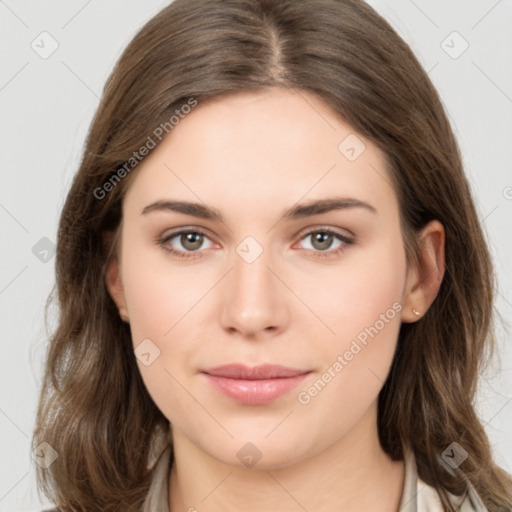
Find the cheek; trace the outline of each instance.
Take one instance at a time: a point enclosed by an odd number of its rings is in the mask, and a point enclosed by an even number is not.
[[[205,318],[205,312],[201,308],[202,300],[216,281],[211,273],[191,266],[183,270],[171,266],[166,258],[159,255],[152,259],[148,256],[148,251],[140,248],[138,244],[129,242],[136,239],[128,233],[125,239],[127,243],[123,246],[122,267],[124,292],[129,313],[132,341],[138,366],[147,390],[155,403],[165,416],[171,421],[177,418],[186,417],[190,408],[198,406],[187,392],[188,384],[184,375],[190,368],[190,362],[199,349],[195,343],[197,330],[201,328],[198,318]]]
[[[188,299],[187,294],[179,291],[180,283],[170,287],[164,278],[154,282],[150,273],[141,272],[137,279],[131,282],[128,306],[130,313],[130,326],[133,346],[138,367],[147,391],[156,405],[168,420],[174,423],[177,419],[185,417],[195,404],[187,392],[188,384],[183,377],[183,373],[191,356],[191,351],[196,349],[190,345],[190,335],[186,331],[187,309]]]
[[[400,327],[399,314],[393,310],[389,315],[388,323],[383,322],[360,330],[359,337],[349,337],[341,339],[331,351],[323,371],[299,390],[296,399],[299,408],[295,418],[303,418],[309,428],[314,431],[322,432],[322,437],[317,443],[327,446],[337,440],[355,434],[351,442],[365,442],[371,435],[372,425],[362,419],[376,411],[376,401],[388,374],[393,358],[398,332]]]
[[[401,250],[394,250],[391,244],[380,255],[370,266],[362,257],[360,263],[351,267],[351,272],[331,283],[337,292],[333,294],[337,301],[336,307],[330,306],[328,320],[336,334],[329,342],[316,343],[316,350],[322,354],[321,372],[299,389],[296,399],[302,409],[301,414],[314,424],[311,428],[320,428],[327,439],[342,437],[352,430],[376,401],[391,367],[401,324],[402,294],[404,283],[405,259]]]
[[[329,280],[329,292],[322,297],[317,295],[315,307],[324,314],[323,320],[336,333],[328,338],[318,339],[315,345],[317,353],[321,353],[322,372],[315,380],[302,387],[297,397],[298,402],[311,412],[312,416],[322,417],[322,411],[329,410],[330,419],[339,429],[341,424],[348,427],[352,419],[358,419],[376,398],[388,374],[393,358],[401,324],[402,296],[405,280],[406,262],[402,244],[392,242],[398,238],[389,237],[389,241],[360,253],[346,265],[346,269],[332,274]]]
[[[338,266],[322,266],[317,264],[288,275],[288,279],[297,295],[304,298],[306,303],[321,321],[330,329],[331,333],[322,328],[326,336],[317,339],[329,339],[341,349],[360,333],[377,323],[378,328],[382,328],[381,316],[385,314],[386,327],[390,321],[400,322],[399,306],[402,301],[406,275],[406,264],[405,255],[399,231],[353,251],[348,250]],[[319,323],[315,320],[318,327],[322,327]]]
[[[204,271],[205,267],[200,268],[188,266],[180,269],[176,264],[170,264],[164,249],[152,250],[145,248],[139,248],[137,243],[130,244],[129,234],[123,250],[122,270],[123,274],[123,285],[129,313],[134,345],[146,338],[154,338],[155,343],[163,346],[167,340],[173,338],[176,327],[187,322],[187,317],[212,285],[214,276]]]

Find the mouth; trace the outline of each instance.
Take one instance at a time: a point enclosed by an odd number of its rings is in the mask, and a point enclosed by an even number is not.
[[[242,364],[229,364],[208,369],[201,372],[216,391],[234,400],[245,404],[256,405],[266,404],[288,393],[300,383],[312,371],[267,364],[253,367],[249,367]]]

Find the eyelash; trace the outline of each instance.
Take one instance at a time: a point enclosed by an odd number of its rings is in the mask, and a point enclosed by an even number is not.
[[[183,252],[185,251],[178,251],[168,246],[168,242],[179,235],[192,233],[195,234],[199,234],[209,238],[206,232],[199,228],[192,229],[182,229],[174,232],[166,236],[159,238],[157,242],[164,250],[173,256],[180,258],[186,258],[190,260],[196,259],[202,250]],[[300,237],[300,241],[314,234],[320,233],[330,235],[332,235],[344,243],[334,250],[318,251],[307,249],[309,251],[313,251],[319,258],[328,258],[335,257],[342,253],[346,247],[355,243],[355,241],[331,229],[325,228],[317,228],[306,233]]]

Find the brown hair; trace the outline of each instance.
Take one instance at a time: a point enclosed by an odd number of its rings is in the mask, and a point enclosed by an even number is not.
[[[446,234],[446,271],[438,296],[421,321],[402,325],[392,369],[379,396],[378,427],[382,448],[395,460],[403,457],[402,446],[410,446],[416,457],[420,477],[439,491],[445,511],[455,510],[447,501],[446,490],[459,494],[464,483],[461,474],[451,475],[439,456],[454,440],[470,453],[460,468],[474,486],[491,512],[512,507],[510,475],[494,464],[488,440],[474,409],[477,378],[492,351],[493,273],[488,251],[463,170],[460,152],[439,96],[412,51],[383,18],[361,0],[236,0],[176,0],[145,24],[121,56],[105,86],[104,93],[87,138],[83,158],[62,211],[57,239],[56,288],[60,314],[58,326],[50,340],[32,447],[47,441],[59,455],[47,469],[36,467],[39,487],[63,510],[137,511],[145,498],[151,478],[151,453],[161,448],[155,440],[169,436],[169,422],[153,402],[144,385],[136,363],[128,326],[122,322],[104,283],[105,265],[115,249],[115,234],[120,223],[122,199],[136,170],[125,166],[152,133],[192,98],[200,102],[235,92],[278,86],[316,94],[338,115],[385,152],[398,196],[407,252],[414,251],[414,234],[434,218],[443,224]]]

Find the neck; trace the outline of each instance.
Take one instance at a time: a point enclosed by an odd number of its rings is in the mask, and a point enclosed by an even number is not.
[[[358,512],[362,510],[378,510],[382,512],[397,512],[401,498],[404,478],[404,461],[392,461],[380,446],[376,426],[376,406],[367,412],[367,414],[349,433],[332,446],[320,453],[287,467],[271,470],[233,466],[222,462],[206,453],[196,446],[178,430],[173,429],[174,462],[171,470],[169,487],[171,512],[192,512],[202,509],[209,512],[279,510],[283,512],[294,512],[301,510]]]

